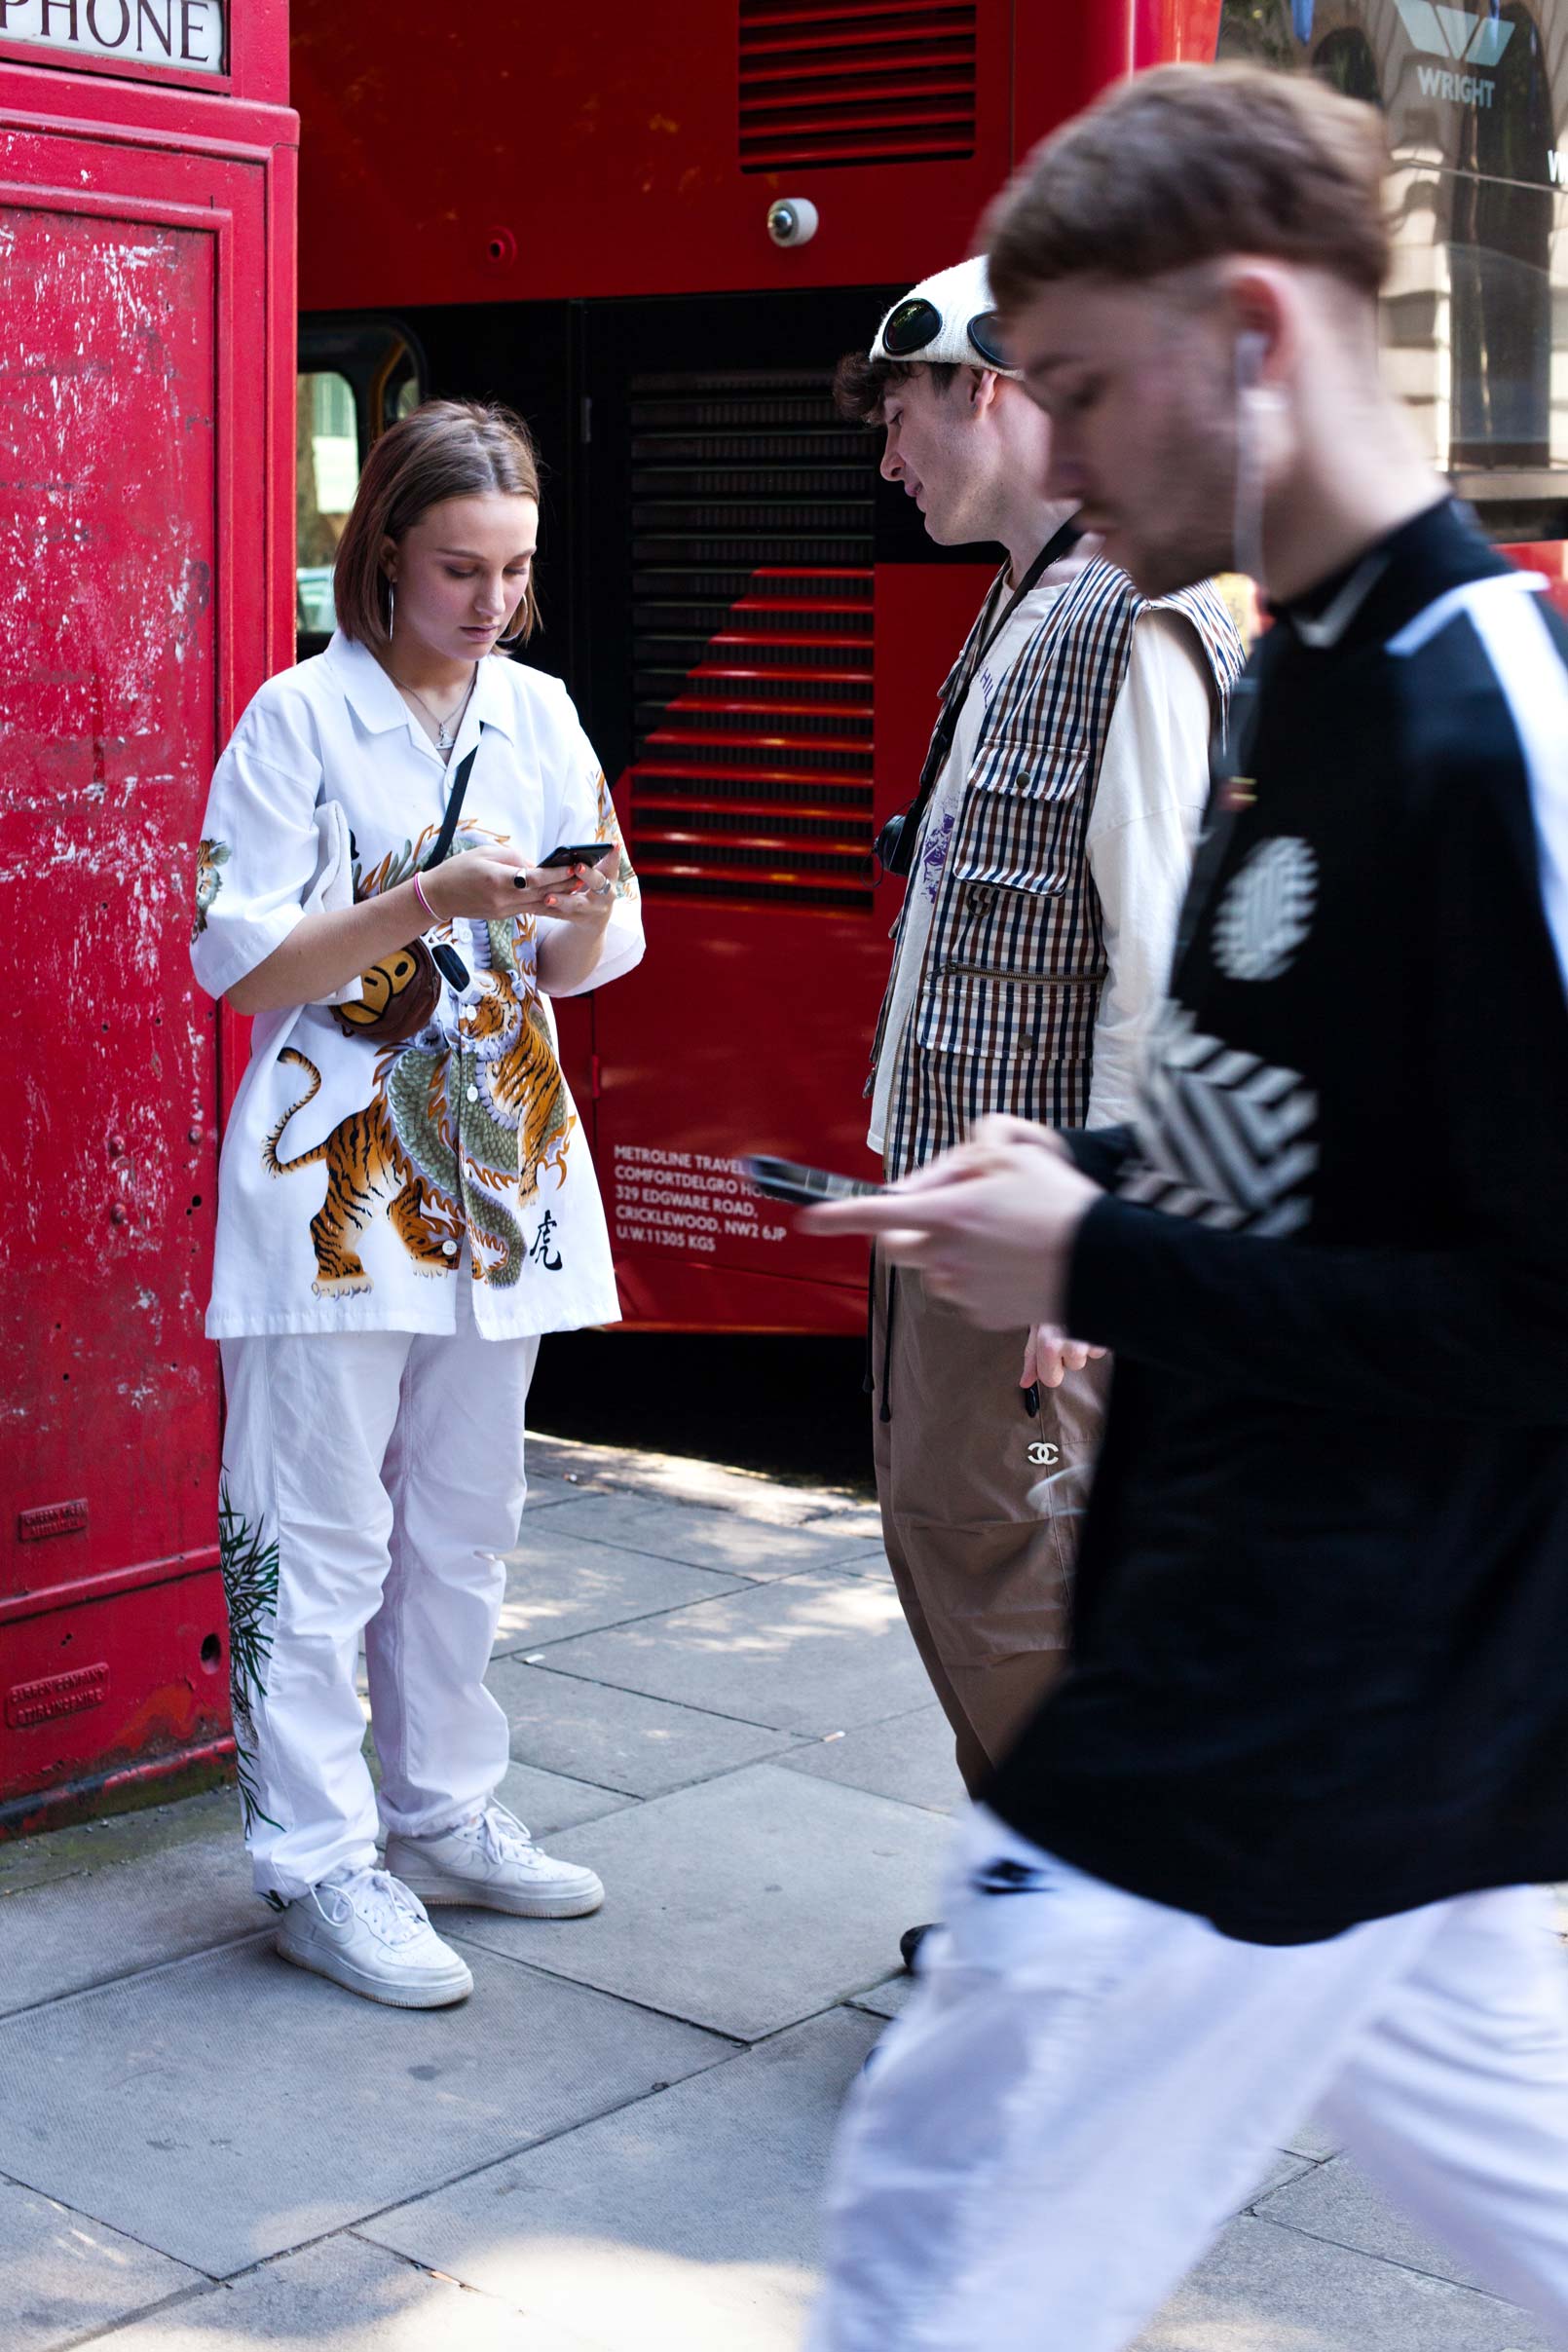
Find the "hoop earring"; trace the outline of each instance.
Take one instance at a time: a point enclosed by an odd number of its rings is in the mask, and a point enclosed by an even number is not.
[[[395,594],[393,580],[389,577],[387,580],[388,610],[387,635],[390,643],[394,633],[395,619]]]

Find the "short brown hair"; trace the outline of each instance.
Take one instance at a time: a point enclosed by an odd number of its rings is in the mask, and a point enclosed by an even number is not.
[[[841,417],[875,427],[881,423],[885,393],[890,385],[906,381],[923,369],[943,396],[959,371],[957,362],[908,362],[872,358],[867,352],[845,355],[837,365],[834,383],[834,400]]]
[[[430,399],[389,428],[372,445],[334,561],[334,599],[338,622],[346,636],[377,650],[390,643],[388,585],[381,564],[382,541],[389,537],[396,543],[433,506],[449,499],[493,492],[541,500],[539,463],[529,429],[517,415],[498,404]],[[533,573],[514,617],[519,623],[503,643],[526,642],[540,619]]]
[[[1311,75],[1280,72],[1247,63],[1157,67],[1122,83],[1040,144],[991,206],[985,225],[993,296],[1002,312],[1017,312],[1039,286],[1071,276],[1138,282],[1231,254],[1253,254],[1323,269],[1373,298],[1387,276],[1391,249],[1384,193],[1387,149],[1381,115]]]

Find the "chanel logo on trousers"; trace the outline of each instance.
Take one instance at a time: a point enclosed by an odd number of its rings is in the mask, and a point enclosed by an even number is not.
[[[1060,1461],[1060,1449],[1056,1444],[1043,1440],[1033,1440],[1027,1446],[1027,1457],[1033,1465],[1055,1466]]]

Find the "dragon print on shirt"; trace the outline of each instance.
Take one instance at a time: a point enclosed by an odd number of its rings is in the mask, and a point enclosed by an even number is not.
[[[1306,1225],[1311,1213],[1310,1179],[1318,1167],[1318,1095],[1301,1075],[1197,1031],[1191,1012],[1168,999],[1152,1037],[1137,1125],[1138,1154],[1119,1187],[1120,1198],[1216,1228],[1274,1238],[1288,1235]]]
[[[613,885],[614,896],[621,900],[637,900],[640,896],[640,887],[621,841],[612,793],[602,767],[597,773],[595,791],[597,813],[593,838],[609,846],[614,844],[619,852],[617,876]]]
[[[236,1775],[247,1838],[259,1821],[279,1830],[282,1825],[262,1810],[259,1794],[258,1741],[253,1707],[264,1693],[276,1627],[280,1573],[278,1541],[263,1542],[263,1531],[235,1507],[226,1476],[220,1479],[219,1500],[220,1569],[229,1620],[231,1711],[235,1737]]]
[[[283,1048],[279,1061],[301,1068],[309,1082],[263,1145],[264,1166],[277,1177],[323,1164],[327,1171],[326,1198],[309,1226],[317,1268],[313,1287],[317,1295],[354,1294],[374,1288],[354,1243],[380,1208],[422,1275],[451,1274],[466,1231],[473,1238],[473,1279],[504,1289],[519,1281],[528,1249],[516,1215],[550,1173],[562,1184],[576,1125],[541,997],[518,968],[509,923],[488,923],[491,962],[480,994],[468,1003],[464,1041],[456,1049],[430,1030],[379,1056],[370,1103],[341,1120],[317,1145],[286,1160],[277,1156],[285,1128],[320,1090],[320,1070],[294,1047]]]

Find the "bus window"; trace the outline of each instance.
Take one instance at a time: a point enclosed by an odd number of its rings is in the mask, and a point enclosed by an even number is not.
[[[1348,25],[1336,28],[1319,43],[1313,54],[1313,70],[1350,98],[1380,106],[1382,97],[1375,59],[1364,34],[1359,27]]]
[[[296,626],[302,634],[327,636],[335,626],[332,588],[332,563],[358,484],[359,447],[353,388],[345,375],[335,372],[310,372],[298,376],[296,414]]]
[[[369,447],[383,430],[418,406],[423,396],[424,363],[413,338],[397,321],[315,319],[302,325],[298,356],[296,426],[296,622],[298,657],[304,658],[323,649],[336,623],[331,584],[334,558]]]
[[[1434,9],[1424,0],[1223,0],[1218,56],[1311,67],[1349,95],[1380,104],[1387,119],[1392,164],[1393,266],[1381,316],[1386,380],[1404,398],[1427,454],[1501,542],[1560,541],[1568,530],[1568,427],[1563,423],[1568,311],[1563,302],[1568,150],[1556,146],[1563,70],[1548,53],[1541,0],[1506,0],[1492,8]]]
[[[1550,93],[1538,26],[1523,6],[1504,6],[1496,21],[1512,31],[1495,75],[1495,102],[1466,110],[1459,141],[1450,232],[1453,295],[1453,432],[1451,462],[1455,467],[1540,468],[1550,463],[1550,385],[1552,339],[1550,258],[1554,209],[1549,175],[1555,142]]]

